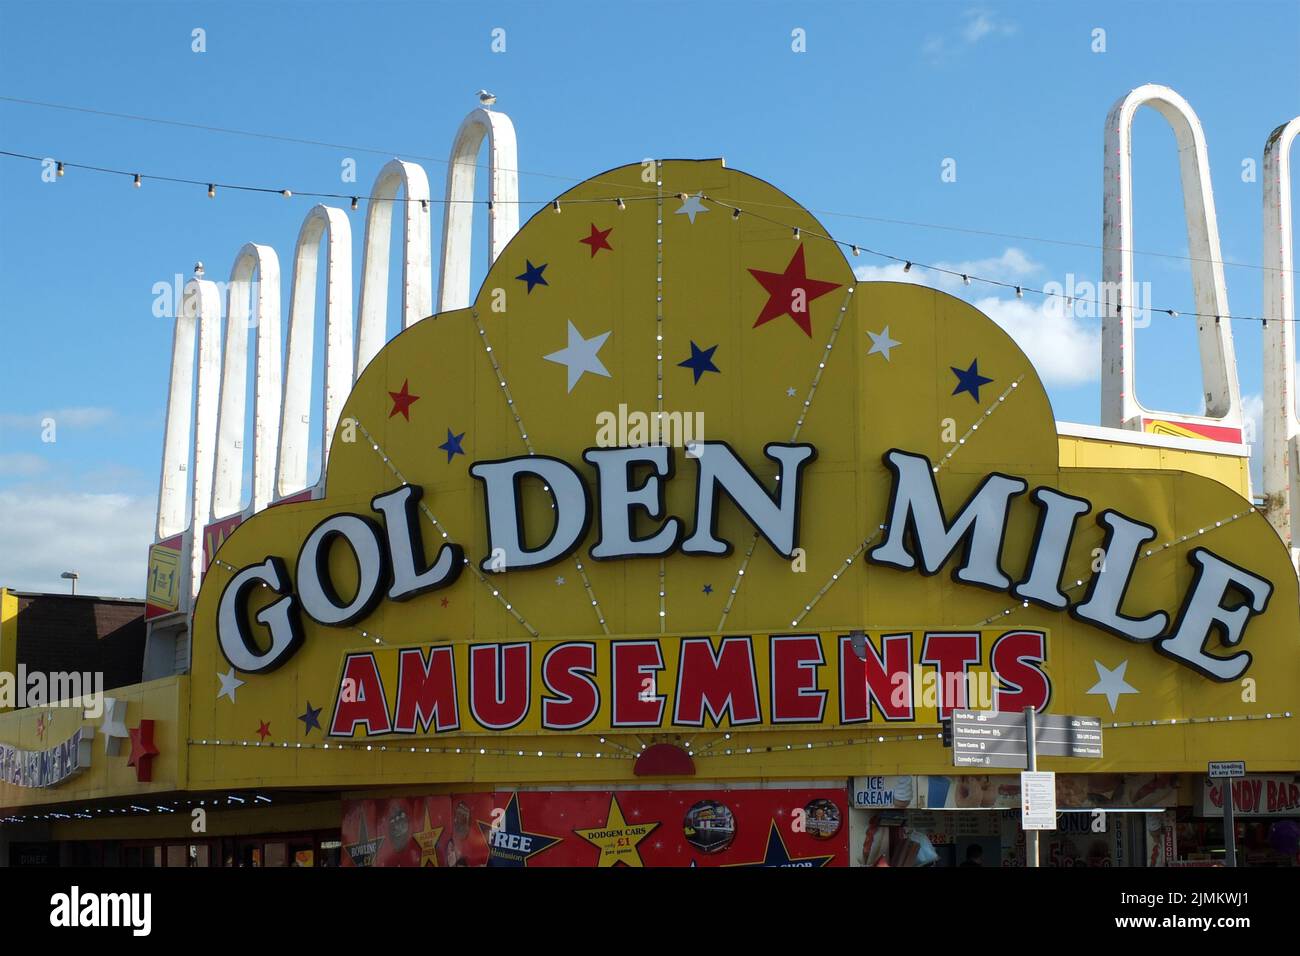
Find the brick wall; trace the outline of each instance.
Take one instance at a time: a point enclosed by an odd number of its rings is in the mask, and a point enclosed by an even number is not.
[[[141,681],[145,640],[144,603],[139,601],[83,596],[19,593],[18,598],[17,631],[17,662],[31,671],[103,671],[105,690]]]

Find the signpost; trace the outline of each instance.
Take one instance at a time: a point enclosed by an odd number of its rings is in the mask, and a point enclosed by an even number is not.
[[[1022,827],[1026,832],[1026,866],[1039,867],[1039,830],[1056,828],[1055,776],[1053,772],[1038,772],[1037,764],[1038,755],[1098,759],[1103,756],[1101,719],[1094,717],[1067,715],[1038,715],[1031,706],[1020,712],[953,710],[950,731],[945,726],[944,737],[951,736],[954,767],[1025,767],[1021,775]]]
[[[992,767],[1025,768],[1028,754],[1027,715],[1021,712],[983,712],[955,710],[952,717],[953,760],[956,767]],[[1093,717],[1034,714],[1036,752],[1042,756],[1074,757],[1097,759],[1103,757],[1101,720]]]
[[[1226,781],[1221,785],[1224,820],[1225,866],[1236,867],[1235,831],[1233,797],[1231,780],[1245,777],[1245,761],[1211,761],[1208,765],[1208,774],[1211,779],[1220,779]]]

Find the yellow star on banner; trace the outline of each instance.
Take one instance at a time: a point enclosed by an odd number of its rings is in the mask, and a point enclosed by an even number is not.
[[[413,833],[412,837],[420,847],[420,854],[419,867],[429,866],[436,867],[438,863],[436,848],[444,828],[431,826],[427,804],[424,811],[423,829]]]
[[[633,867],[643,867],[643,863],[636,848],[638,843],[659,826],[659,822],[628,824],[625,820],[616,796],[612,796],[605,827],[585,829],[575,829],[574,832],[600,849],[599,868],[621,865]]]

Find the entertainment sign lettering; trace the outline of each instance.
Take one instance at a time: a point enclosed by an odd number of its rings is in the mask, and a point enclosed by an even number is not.
[[[538,640],[530,642],[455,644],[370,649],[344,654],[337,696],[325,730],[330,736],[427,735],[488,731],[598,731],[721,727],[761,729],[775,725],[818,727],[852,726],[872,722],[930,722],[963,704],[972,685],[990,687],[998,706],[1012,710],[1046,707],[1052,696],[1052,682],[1045,668],[1047,634],[1041,631],[990,628],[979,631],[872,632],[859,644],[852,635],[842,633],[613,639],[600,649],[593,641]]]
[[[12,785],[27,788],[45,788],[57,786],[90,766],[94,731],[93,726],[86,726],[73,732],[72,736],[51,748],[39,751],[28,751],[0,743],[0,780]]]
[[[1092,503],[1040,485],[1029,495],[1039,514],[1025,575],[1015,582],[1000,567],[1011,500],[1030,488],[1025,478],[989,473],[954,518],[944,514],[930,458],[892,448],[883,458],[894,479],[883,541],[864,555],[869,563],[933,576],[958,553],[953,581],[1007,593],[1018,600],[1069,614],[1078,621],[1152,649],[1216,681],[1234,681],[1250,667],[1251,654],[1243,649],[1224,658],[1206,651],[1213,636],[1229,649],[1241,644],[1249,619],[1267,609],[1273,583],[1198,546],[1187,553],[1196,575],[1175,614],[1160,610],[1138,619],[1123,613],[1123,601],[1142,547],[1157,536],[1154,527],[1110,509],[1098,513],[1106,556],[1081,597],[1072,601],[1062,589],[1062,578],[1079,519],[1092,510]],[[599,536],[588,552],[596,560],[660,558],[677,551],[690,555],[727,555],[734,547],[716,532],[719,495],[726,494],[777,554],[791,559],[798,548],[802,478],[817,452],[811,445],[769,443],[763,452],[778,465],[778,492],[773,496],[725,441],[692,444],[686,455],[697,462],[695,513],[689,534],[681,517],[664,517],[664,487],[675,471],[674,449],[665,445],[587,449],[582,458],[595,469],[596,502],[580,470],[558,459],[534,455],[476,463],[468,470],[482,485],[490,551],[479,560],[483,572],[513,574],[550,565],[576,552],[596,515]],[[328,627],[347,627],[363,620],[384,600],[401,602],[454,583],[466,562],[462,547],[449,540],[427,562],[417,510],[424,488],[407,483],[374,497],[369,515],[341,511],[320,522],[304,540],[291,578],[284,556],[273,555],[236,573],[223,589],[218,609],[218,640],[228,662],[241,672],[264,673],[283,665],[304,641],[301,615]],[[543,544],[525,542],[521,485],[526,478],[543,483],[554,507],[554,530]],[[345,543],[359,568],[358,585],[351,597],[341,596],[331,577],[328,558],[334,542]],[[267,639],[255,636],[249,625],[248,597],[263,585],[282,597],[256,613]],[[637,512],[662,522],[653,534],[637,535]],[[633,487],[634,470],[649,470],[642,483]]]
[[[244,516],[208,557],[193,604],[188,738],[250,743],[188,764],[189,779],[220,787],[233,762],[266,785],[357,777],[394,786],[432,782],[426,762],[391,756],[429,752],[441,784],[493,773],[515,781],[622,780],[643,745],[679,745],[709,778],[809,777],[811,761],[833,776],[952,773],[953,758],[934,731],[955,710],[1081,714],[1160,731],[1114,734],[1105,746],[1076,732],[1074,748],[1100,772],[1149,766],[1159,736],[1162,766],[1195,773],[1224,755],[1283,770],[1295,761],[1286,719],[1252,723],[1249,741],[1183,718],[1298,712],[1300,600],[1290,557],[1267,518],[1250,504],[1238,456],[1173,442],[1159,449],[1060,429],[1037,370],[1009,335],[967,301],[911,283],[863,281],[809,212],[773,185],[717,162],[666,160],[655,167],[665,204],[610,202],[646,189],[639,163],[602,174],[559,197],[573,215],[535,214],[494,261],[466,305],[408,325],[364,365],[345,400],[325,389],[308,422],[292,415],[295,436],[321,429],[321,479],[310,486],[298,459],[267,507]],[[710,194],[738,208],[783,208],[799,222],[795,234],[709,204]],[[1238,682],[1268,673],[1246,702]]]

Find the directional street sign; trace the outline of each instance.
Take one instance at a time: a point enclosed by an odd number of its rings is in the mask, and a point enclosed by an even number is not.
[[[1027,756],[1026,720],[1023,712],[993,712],[954,710],[952,716],[952,731],[954,767],[984,767],[1025,768]],[[1101,722],[1099,718],[1067,715],[1036,715],[1036,742],[1038,755],[1096,759],[1103,756]]]

